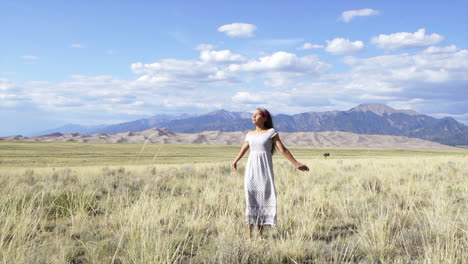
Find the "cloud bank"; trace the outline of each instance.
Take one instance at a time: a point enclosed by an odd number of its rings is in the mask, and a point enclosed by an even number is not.
[[[199,58],[192,60],[165,59],[151,63],[134,62],[130,67],[137,76],[131,80],[123,80],[107,75],[95,76],[73,75],[61,82],[37,82],[15,83],[5,78],[0,79],[0,104],[2,109],[32,109],[36,112],[60,112],[74,119],[96,117],[97,122],[116,115],[129,117],[157,113],[205,112],[217,108],[244,111],[261,104],[278,113],[295,113],[309,111],[323,111],[350,107],[363,102],[386,103],[394,107],[409,108],[428,113],[449,113],[462,119],[466,117],[467,98],[460,96],[460,91],[465,91],[468,86],[468,50],[452,46],[431,46],[414,54],[401,53],[362,58],[347,55],[343,60],[350,70],[336,73],[329,71],[333,66],[316,55],[299,56],[290,52],[279,51],[264,56],[252,57],[225,49],[216,51],[212,46],[199,47]],[[338,54],[358,51],[364,46],[357,41],[335,40],[328,43],[327,49]]]

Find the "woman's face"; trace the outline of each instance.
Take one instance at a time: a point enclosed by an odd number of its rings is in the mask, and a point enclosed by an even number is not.
[[[256,109],[256,110],[253,114],[252,119],[252,123],[256,125],[257,126],[262,126],[267,118],[263,117],[262,111],[258,109]]]

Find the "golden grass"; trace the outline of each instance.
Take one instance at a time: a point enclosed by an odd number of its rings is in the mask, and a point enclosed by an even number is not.
[[[465,152],[408,152],[393,150],[353,150],[329,151],[332,155],[328,160],[319,155],[325,150],[293,149],[293,153],[312,168],[310,172],[298,172],[281,156],[275,154],[275,170],[278,201],[278,226],[270,230],[266,241],[244,239],[244,200],[242,167],[240,173],[234,173],[229,169],[228,154],[237,152],[238,148],[216,146],[211,150],[220,150],[219,154],[206,152],[207,156],[219,156],[213,161],[199,159],[202,163],[192,164],[190,155],[177,164],[166,163],[146,165],[136,163],[114,153],[108,153],[122,158],[122,166],[107,166],[107,158],[99,158],[95,150],[89,152],[98,159],[93,166],[80,166],[71,159],[69,167],[61,167],[50,158],[54,168],[13,166],[19,161],[23,164],[32,164],[20,153],[0,170],[0,263],[267,263],[465,263],[468,258],[468,164]],[[150,163],[158,146],[147,146],[144,161]],[[73,152],[61,151],[62,155],[75,156]],[[185,146],[193,152],[197,152],[197,146]],[[198,152],[205,153],[207,146],[200,146]],[[36,154],[44,150],[29,146]]]
[[[55,167],[109,166],[126,166],[156,164],[167,164],[231,162],[238,153],[240,146],[180,144],[133,144],[99,143],[57,142],[24,142],[0,141],[0,167],[18,167],[22,168]],[[324,158],[323,153],[331,153],[329,159],[379,158],[445,156],[447,155],[465,157],[468,153],[467,149],[453,150],[445,150],[431,149],[419,150],[395,149],[318,148],[297,147],[289,147],[294,156],[300,159],[307,159]]]

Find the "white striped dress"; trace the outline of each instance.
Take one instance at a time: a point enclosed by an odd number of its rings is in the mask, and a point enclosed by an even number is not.
[[[271,150],[273,142],[272,138],[277,134],[274,127],[265,132],[258,134],[247,134],[244,140],[249,142],[250,152],[246,166],[244,182],[246,203],[246,223],[253,225],[276,225],[277,218],[276,213],[276,191],[274,183],[274,176]]]

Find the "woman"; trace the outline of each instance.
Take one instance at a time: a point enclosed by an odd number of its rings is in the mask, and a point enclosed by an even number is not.
[[[275,226],[277,221],[276,216],[276,192],[274,184],[274,177],[272,159],[272,155],[276,147],[296,168],[302,171],[307,171],[310,169],[305,165],[299,163],[282,143],[278,135],[273,127],[273,123],[271,115],[266,109],[259,107],[255,111],[252,117],[252,123],[256,126],[255,130],[248,132],[244,142],[239,153],[232,164],[233,170],[237,171],[237,162],[242,158],[246,151],[250,149],[248,160],[246,167],[244,180],[246,203],[246,224],[247,222],[246,236],[250,240],[254,226],[258,227],[260,234],[263,238],[263,232],[266,226]]]

